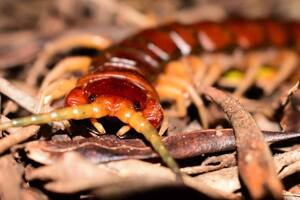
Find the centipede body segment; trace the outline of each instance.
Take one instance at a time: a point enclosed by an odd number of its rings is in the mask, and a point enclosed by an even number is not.
[[[128,126],[143,134],[166,163],[171,168],[178,174],[179,170],[177,165],[161,142],[157,132],[164,119],[164,114],[159,97],[174,100],[177,105],[177,109],[174,113],[178,116],[185,116],[187,108],[185,95],[189,96],[189,100],[196,104],[203,126],[207,128],[204,105],[200,97],[201,91],[206,85],[211,85],[217,77],[199,83],[197,77],[203,77],[213,71],[233,65],[253,68],[247,71],[245,76],[249,84],[253,83],[259,66],[265,63],[275,62],[280,57],[284,57],[285,62],[277,61],[280,76],[275,77],[274,83],[266,89],[266,93],[272,92],[284,78],[288,77],[296,68],[298,61],[297,55],[294,50],[298,51],[300,47],[300,25],[296,23],[275,22],[270,20],[251,21],[241,20],[228,20],[223,22],[201,22],[189,25],[178,23],[173,23],[154,28],[144,30],[126,39],[103,50],[100,56],[93,58],[76,58],[78,63],[83,62],[83,69],[89,68],[88,73],[79,79],[73,89],[66,94],[65,103],[66,107],[53,112],[17,119],[0,125],[1,130],[14,126],[22,126],[45,123],[53,121],[84,119],[90,118],[95,127],[101,132],[101,124],[97,124],[97,119],[106,116],[115,116],[128,125],[119,132],[123,134],[128,130]],[[208,55],[209,64],[205,63],[205,56],[202,58],[188,57],[185,65],[175,63],[168,65],[169,61],[189,56],[193,54]],[[243,59],[238,56],[229,62],[224,56],[238,50],[244,52]],[[270,47],[274,48],[275,52],[271,51],[270,56],[262,56],[259,52]],[[241,96],[249,85],[244,85],[236,89],[235,94]],[[219,52],[225,52],[220,57]],[[72,67],[65,67],[72,71]],[[81,67],[73,67],[77,69]]]

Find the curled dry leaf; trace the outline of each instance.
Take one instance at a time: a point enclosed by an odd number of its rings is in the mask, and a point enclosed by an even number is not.
[[[11,155],[7,155],[0,158],[0,199],[21,199],[22,194],[21,181],[22,183],[23,168],[19,165],[16,162]]]
[[[287,96],[283,101],[284,107],[283,116],[280,122],[281,126],[282,126],[283,130],[288,131],[299,131],[300,129],[300,88],[299,81],[289,92]]]
[[[277,173],[279,173],[287,166],[291,164],[300,160],[300,149],[297,149],[284,153],[276,155],[274,159],[275,159],[275,163],[277,171]]]
[[[69,141],[35,141],[27,143],[25,147],[28,157],[35,161],[45,164],[49,164],[54,162],[61,157],[65,153],[71,151],[76,151],[87,159],[94,163],[100,163],[117,160],[130,159],[145,159],[156,158],[158,157],[157,153],[148,146],[140,139],[121,139],[113,135],[106,134],[96,138],[87,138]],[[220,129],[218,130],[208,130],[185,132],[168,136],[162,139],[164,143],[174,158],[183,159],[197,156],[205,154],[233,150],[235,149],[235,141],[233,131],[232,129]],[[269,143],[300,137],[300,133],[293,132],[287,133],[265,131],[264,134],[266,139]]]
[[[300,161],[297,161],[286,167],[280,172],[279,177],[281,178],[286,177],[290,175],[300,171]]]
[[[89,164],[86,161],[72,153],[72,154],[69,153],[64,155],[62,162],[58,162],[51,166],[42,167],[27,173],[27,179],[53,179],[57,180],[45,187],[51,191],[69,193],[88,189],[90,187],[94,188],[98,196],[106,196],[111,195],[115,192],[125,191],[130,192],[138,190],[138,188],[142,189],[154,187],[161,186],[172,183],[162,181],[165,175],[161,175],[161,172],[154,169],[163,167],[147,163],[131,160],[116,162],[112,162],[108,164],[96,166]],[[196,182],[203,182],[214,187],[214,189],[222,190],[226,193],[231,193],[240,189],[240,185],[238,177],[237,167],[231,167],[212,172],[206,173],[198,176],[195,178]],[[285,166],[286,167],[291,164],[299,162],[300,158],[299,150],[295,150],[293,151],[277,155],[274,157],[278,172]],[[113,177],[118,177],[117,181],[112,183]],[[145,181],[145,174],[149,174],[148,175]],[[102,176],[102,172],[107,175]],[[172,179],[172,175],[170,172],[170,178]],[[135,177],[138,173],[140,177]],[[143,177],[143,181],[140,181],[141,177]],[[81,179],[86,179],[82,183]],[[92,177],[88,174],[92,173]],[[161,180],[158,184],[157,180]],[[121,186],[122,190],[119,190]],[[69,155],[70,157],[66,159]]]
[[[36,134],[39,129],[39,126],[34,125],[23,128],[12,128],[9,130],[8,130],[11,134],[3,138],[0,138],[0,154],[1,154],[13,146],[22,142],[23,142]]]
[[[71,152],[64,155],[62,159],[52,165],[46,166],[31,170],[26,172],[26,180],[32,180],[36,179],[45,180],[51,180],[44,185],[46,189],[53,192],[70,193],[91,189],[100,188],[105,188],[105,194],[109,193],[109,187],[115,192],[115,185],[119,182],[128,184],[122,185],[126,190],[132,188],[136,191],[140,188],[151,187],[157,187],[157,185],[174,184],[176,183],[174,174],[167,168],[157,165],[135,160],[129,160],[113,162],[96,166],[88,162],[76,153]],[[184,183],[188,186],[212,198],[225,199],[231,199],[235,197],[235,195],[229,193],[221,192],[201,182],[194,181],[194,179],[184,175]]]
[[[209,185],[213,185],[214,187],[215,188],[225,192],[228,192],[233,193],[241,188],[241,187],[238,175],[238,171],[237,167],[228,167],[230,168],[225,168],[215,171],[202,174],[195,177],[196,180],[202,182],[204,182]]]
[[[299,199],[300,195],[300,185],[299,184],[292,187],[288,190],[291,196],[295,196],[293,197],[296,198],[298,197]]]
[[[284,195],[284,199],[287,200],[298,200],[300,197],[300,195],[298,194],[294,194],[290,192],[285,192]]]
[[[273,198],[280,199],[282,198],[282,185],[276,174],[275,166],[273,162],[271,153],[263,137],[262,133],[251,116],[241,105],[236,99],[217,89],[209,87],[202,92],[206,95],[212,98],[224,111],[227,115],[234,129],[236,140],[238,156],[238,166],[240,175],[253,199],[262,199],[271,195]]]
[[[26,179],[31,180],[35,179],[46,180],[52,180],[46,184],[45,187],[47,189],[54,192],[67,193],[71,193],[88,189],[90,189],[102,184],[109,184],[120,176],[113,170],[108,168],[92,165],[81,157],[74,153],[68,153],[58,162],[52,165],[48,166],[41,167],[36,169],[33,169],[26,171]]]
[[[208,172],[213,171],[219,170],[225,168],[236,166],[237,163],[236,162],[235,153],[230,153],[232,154],[226,154],[218,156],[215,156],[209,157],[200,164],[202,165],[196,166],[181,168],[181,171],[186,174],[199,174]]]
[[[240,182],[238,176],[238,168],[236,167],[228,167],[230,168],[225,168],[215,171],[202,174],[195,177],[198,181],[202,181],[209,185],[213,185],[216,188],[223,191],[228,193],[232,193],[239,190],[241,187]],[[290,174],[289,172],[294,172],[295,170],[299,171],[300,153],[300,149],[280,154],[274,156],[274,161],[276,166],[276,170],[278,174],[279,172],[279,177],[283,179],[284,178]]]

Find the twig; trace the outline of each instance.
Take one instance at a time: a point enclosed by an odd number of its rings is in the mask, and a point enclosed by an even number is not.
[[[236,166],[235,152],[230,154],[226,154],[218,156],[215,156],[209,157],[200,164],[202,165],[196,166],[181,168],[181,172],[185,173],[186,174],[196,174],[207,173],[207,172],[219,170],[224,168]]]
[[[148,146],[140,139],[121,139],[113,135],[108,134],[95,138],[86,138],[78,140],[66,141],[33,141],[26,144],[25,147],[28,157],[37,162],[45,164],[49,164],[54,162],[61,157],[65,153],[71,151],[75,151],[94,163],[100,163],[118,160],[129,159],[145,159],[158,158],[159,156]],[[235,148],[235,141],[232,129],[222,129],[218,130],[207,130],[178,133],[161,139],[174,158],[183,159],[211,153],[234,150]],[[300,137],[300,133],[276,132],[264,132],[266,140],[271,143],[273,142]]]
[[[25,144],[25,147],[28,157],[37,162],[45,164],[49,164],[54,162],[58,159],[63,156],[64,153],[71,151],[75,151],[79,153],[87,159],[94,163],[101,163],[125,159],[145,159],[158,158],[159,156],[148,146],[140,139],[121,139],[113,135],[108,134],[95,138],[87,138],[65,142],[66,141],[33,141]],[[168,136],[162,139],[163,142],[174,158],[184,159],[210,153],[234,150],[235,148],[235,141],[233,131],[232,129],[226,129],[214,130],[207,130],[188,132],[183,132]],[[266,141],[270,143],[281,141],[298,137],[300,137],[300,133],[294,132],[265,132],[264,133]]]
[[[257,199],[263,199],[270,195],[277,199],[282,199],[282,193],[283,187],[276,174],[275,166],[273,162],[272,156],[267,144],[265,143],[262,132],[260,131],[251,115],[247,112],[244,109],[237,100],[223,92],[211,87],[209,87],[203,90],[204,94],[212,98],[225,112],[230,120],[234,129],[236,140],[238,156],[238,164],[239,172],[243,181],[247,187],[252,198]]]
[[[0,78],[0,92],[4,94],[14,101],[19,105],[27,110],[32,113],[35,113],[35,109],[38,104],[38,102],[37,100],[26,93],[24,91],[20,90],[14,86],[7,80],[1,77]]]
[[[32,125],[34,126],[30,126],[23,128],[15,128],[14,131],[18,130],[16,134],[12,134],[0,139],[0,154],[1,154],[13,146],[22,142],[35,135],[39,129],[39,126]]]

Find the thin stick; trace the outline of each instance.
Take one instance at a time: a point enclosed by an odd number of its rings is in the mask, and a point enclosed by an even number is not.
[[[1,77],[0,78],[0,92],[7,96],[14,101],[19,105],[28,111],[32,113],[35,113],[35,109],[38,104],[38,102],[37,100],[26,93],[24,91],[20,90],[14,86],[7,80]]]
[[[282,193],[283,187],[276,173],[276,170],[270,149],[265,141],[262,133],[251,116],[236,99],[225,93],[217,89],[210,87],[203,89],[204,94],[210,97],[222,108],[229,118],[235,133],[238,155],[238,166],[240,175],[248,190],[253,199],[262,199],[266,198],[270,195],[277,199],[282,199]]]

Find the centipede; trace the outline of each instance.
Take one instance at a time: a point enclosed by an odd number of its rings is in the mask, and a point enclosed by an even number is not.
[[[116,117],[125,124],[117,133],[120,137],[131,129],[141,134],[148,140],[164,161],[176,174],[180,175],[179,167],[161,141],[160,136],[167,128],[165,124],[166,116],[173,116],[182,117],[187,115],[187,105],[195,104],[199,113],[200,121],[204,128],[208,128],[208,123],[205,117],[205,107],[201,98],[201,92],[206,86],[214,84],[221,74],[232,66],[245,70],[245,83],[236,85],[233,95],[242,96],[250,85],[263,80],[256,77],[260,66],[267,64],[277,65],[277,72],[273,77],[272,83],[265,86],[264,93],[270,94],[297,69],[300,46],[300,24],[296,22],[285,22],[269,20],[259,20],[229,19],[221,22],[203,21],[191,24],[186,24],[175,22],[143,30],[115,44],[99,49],[100,55],[94,57],[82,56],[75,56],[63,59],[56,67],[49,78],[42,83],[41,102],[43,107],[54,99],[65,95],[65,106],[48,112],[15,119],[0,124],[0,129],[4,130],[13,127],[20,127],[35,124],[42,124],[56,121],[89,119],[92,125],[98,130],[99,134],[106,133],[98,119],[105,117]],[[58,74],[77,70],[85,73],[81,78],[65,80],[51,84],[51,90],[46,89]],[[172,100],[175,105],[172,109],[164,110],[160,102],[165,99]],[[97,39],[88,38],[89,42],[83,46],[98,48]],[[218,71],[217,76],[209,76],[213,71]],[[211,79],[204,79],[208,75]]]

